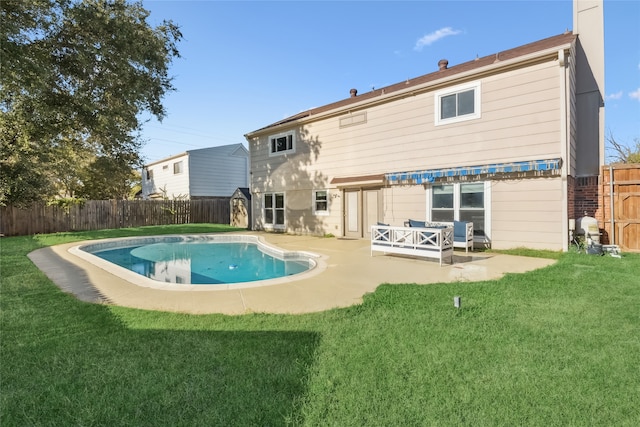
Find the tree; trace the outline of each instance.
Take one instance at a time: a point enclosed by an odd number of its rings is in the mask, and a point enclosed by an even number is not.
[[[56,195],[67,198],[73,198],[77,196],[82,189],[84,185],[82,177],[85,176],[85,171],[96,157],[95,152],[97,148],[92,150],[88,147],[82,148],[75,146],[74,139],[69,140],[61,139],[55,147],[52,147],[51,161],[49,165],[52,172],[49,173],[49,177],[56,190]]]
[[[127,160],[119,157],[114,158],[110,157],[98,157],[89,165],[83,171],[82,177],[83,185],[78,192],[78,196],[88,199],[97,200],[114,199],[128,199],[133,188],[138,180],[138,176],[129,165]]]
[[[121,0],[5,0],[0,3],[1,20],[0,25],[0,203],[21,204],[54,196],[61,183],[72,183],[80,177],[69,177],[70,168],[62,167],[65,158],[92,159],[113,159],[121,167],[125,161],[129,169],[140,166],[141,131],[140,113],[148,111],[161,121],[166,113],[161,101],[166,93],[174,89],[167,70],[174,57],[180,57],[176,45],[182,37],[178,27],[169,20],[154,28],[147,23],[148,13],[139,1],[131,3]]]
[[[609,147],[613,154],[610,157],[614,163],[640,163],[640,138],[634,138],[634,146],[630,146],[615,139],[615,138],[611,132],[608,133],[607,140]]]

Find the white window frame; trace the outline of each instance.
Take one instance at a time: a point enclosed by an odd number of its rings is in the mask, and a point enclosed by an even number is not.
[[[428,222],[432,221],[432,199],[433,185],[453,185],[453,202],[454,220],[459,220],[461,207],[460,206],[461,184],[465,184],[467,182],[461,182],[453,183],[444,182],[440,183],[435,183],[427,187],[426,207],[427,219]],[[484,181],[484,226],[485,236],[474,236],[474,242],[483,243],[491,243],[491,233],[492,235],[491,224],[492,220],[491,215],[491,181]]]
[[[312,201],[313,211],[314,215],[325,216],[329,215],[330,191],[327,189],[312,190]],[[325,203],[326,201],[326,209],[322,210],[317,208],[317,203],[324,200],[318,200],[317,195],[322,192],[324,192],[326,196]]]
[[[263,194],[262,205],[262,211],[264,228],[267,230],[286,230],[286,196],[284,192],[268,192]],[[277,195],[282,195],[283,201],[283,207],[278,209],[275,205],[275,200]],[[283,214],[283,224],[276,224],[277,215],[277,210],[282,210]],[[270,223],[268,223],[266,217],[267,217],[266,213],[267,209],[271,209],[273,221]],[[266,202],[267,196],[272,196],[273,200],[273,206],[268,208]]]
[[[173,173],[174,175],[181,174],[184,172],[184,166],[183,161],[178,161],[173,163]],[[178,169],[177,171],[175,170]]]
[[[268,144],[269,156],[278,156],[295,153],[296,149],[296,136],[294,131],[290,131],[268,136]],[[274,141],[281,138],[287,138],[287,149],[279,151],[274,151]]]
[[[477,119],[481,118],[481,82],[477,81],[440,90],[434,93],[434,125],[437,126]],[[461,115],[445,119],[441,119],[441,99],[446,96],[458,94],[470,90],[474,90],[474,112],[469,114]]]

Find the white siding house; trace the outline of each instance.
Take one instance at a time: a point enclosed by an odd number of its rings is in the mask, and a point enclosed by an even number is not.
[[[248,187],[249,167],[248,160],[249,154],[247,149],[241,144],[228,145],[187,151],[184,153],[145,165],[142,174],[142,195],[144,199],[157,198],[183,198],[190,199],[199,198],[230,197],[238,187]]]

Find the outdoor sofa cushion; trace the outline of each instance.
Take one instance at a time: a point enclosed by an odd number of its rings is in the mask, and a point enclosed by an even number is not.
[[[466,222],[462,221],[454,221],[454,241],[466,241],[467,238],[466,233]]]
[[[409,219],[408,221],[409,227],[416,227],[425,228],[426,226],[426,222],[424,221],[420,221]]]

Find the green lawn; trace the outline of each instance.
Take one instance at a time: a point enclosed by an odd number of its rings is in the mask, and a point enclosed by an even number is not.
[[[167,233],[226,231],[229,227],[200,225],[130,229],[1,239],[1,283],[0,426],[38,425],[171,426],[275,426],[282,425],[337,426],[482,425],[636,426],[640,424],[640,255],[624,254],[622,259],[563,253],[555,265],[531,273],[509,275],[497,281],[427,285],[385,285],[366,297],[363,305],[306,315],[192,315],[147,311],[84,303],[58,290],[25,256],[31,251],[44,246],[90,238]],[[453,308],[453,296],[462,296],[462,309]]]

